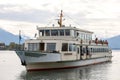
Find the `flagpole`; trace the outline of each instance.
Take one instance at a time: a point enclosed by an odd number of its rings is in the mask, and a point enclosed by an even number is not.
[[[19,30],[19,49],[20,51],[20,47],[21,35],[21,30]]]

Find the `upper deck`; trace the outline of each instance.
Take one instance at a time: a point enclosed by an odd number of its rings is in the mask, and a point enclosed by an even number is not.
[[[79,29],[74,27],[70,27],[66,26],[68,27],[39,27],[37,28],[39,35],[38,39],[56,39],[71,40],[76,40],[76,39],[85,41],[86,42],[90,42],[88,41],[92,40],[92,36],[93,32],[85,30]]]

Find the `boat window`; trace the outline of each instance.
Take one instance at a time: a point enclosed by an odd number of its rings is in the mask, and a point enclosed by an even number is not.
[[[64,30],[59,30],[60,36],[64,36]]]
[[[88,36],[88,40],[92,40],[92,38],[90,34]]]
[[[68,36],[70,36],[70,30],[68,29],[65,30],[65,35]]]
[[[92,52],[94,53],[94,48],[92,48]]]
[[[102,52],[104,52],[104,48],[102,48]]]
[[[51,36],[58,36],[58,30],[51,30]]]
[[[101,52],[103,52],[103,48],[101,48]]]
[[[47,43],[47,47],[46,50],[49,51],[55,51],[56,49],[56,43]]]
[[[109,51],[108,48],[105,48],[105,52],[108,52]]]
[[[76,49],[75,45],[71,43],[70,45],[69,43],[69,51],[76,51]]]
[[[87,45],[86,48],[86,54],[89,55],[89,49]]]
[[[40,36],[44,36],[44,30],[40,30],[39,34],[40,32]]]
[[[76,51],[76,47],[77,46],[73,45],[74,46],[73,51]]]
[[[62,43],[62,51],[68,51],[68,43]]]
[[[105,52],[105,49],[103,47],[103,52]]]
[[[80,47],[80,53],[82,56],[83,53],[83,49],[81,45]]]
[[[98,48],[98,52],[101,52],[101,48]]]
[[[104,48],[104,52],[106,52],[106,48]]]
[[[97,53],[98,52],[98,48],[95,48],[95,52]]]
[[[69,51],[73,51],[73,44],[69,44]]]
[[[102,48],[102,52],[104,52],[104,48]]]
[[[28,43],[28,50],[31,51],[38,51],[39,49],[39,44],[37,43]]]
[[[77,48],[77,52],[79,55],[80,51],[80,50],[81,49]]]
[[[94,49],[96,54],[97,51],[97,48]]]
[[[83,52],[85,55],[86,51],[86,48],[83,48]]]
[[[71,36],[74,37],[75,37],[75,31],[73,30],[71,30]]]
[[[46,36],[50,36],[50,30],[45,30],[45,34]]]
[[[28,50],[31,51],[32,51],[32,44],[30,43],[28,43]]]
[[[96,48],[94,48],[94,52],[96,53]]]
[[[79,34],[82,36],[80,36],[83,41],[84,39],[84,34],[83,33]]]

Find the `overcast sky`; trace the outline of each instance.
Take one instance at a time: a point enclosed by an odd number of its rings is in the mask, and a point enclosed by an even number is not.
[[[22,34],[25,35],[32,37],[33,37],[36,32],[36,26],[42,27],[44,26],[48,26],[53,24],[57,24],[55,22],[59,15],[61,8],[63,11],[64,15],[66,23],[67,23],[82,29],[86,29],[94,32],[94,35],[101,38],[106,38],[118,35],[120,35],[120,0],[0,0],[0,28],[4,29],[14,34],[18,34],[18,30],[22,30]],[[53,22],[55,23],[52,23]],[[65,25],[65,22],[64,23]]]

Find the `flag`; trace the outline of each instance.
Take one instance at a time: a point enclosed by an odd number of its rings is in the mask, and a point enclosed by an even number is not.
[[[20,43],[22,38],[21,35],[21,30],[19,30],[19,44],[18,49],[21,50],[21,46]]]
[[[19,36],[19,40],[21,40],[22,39],[20,34]]]

